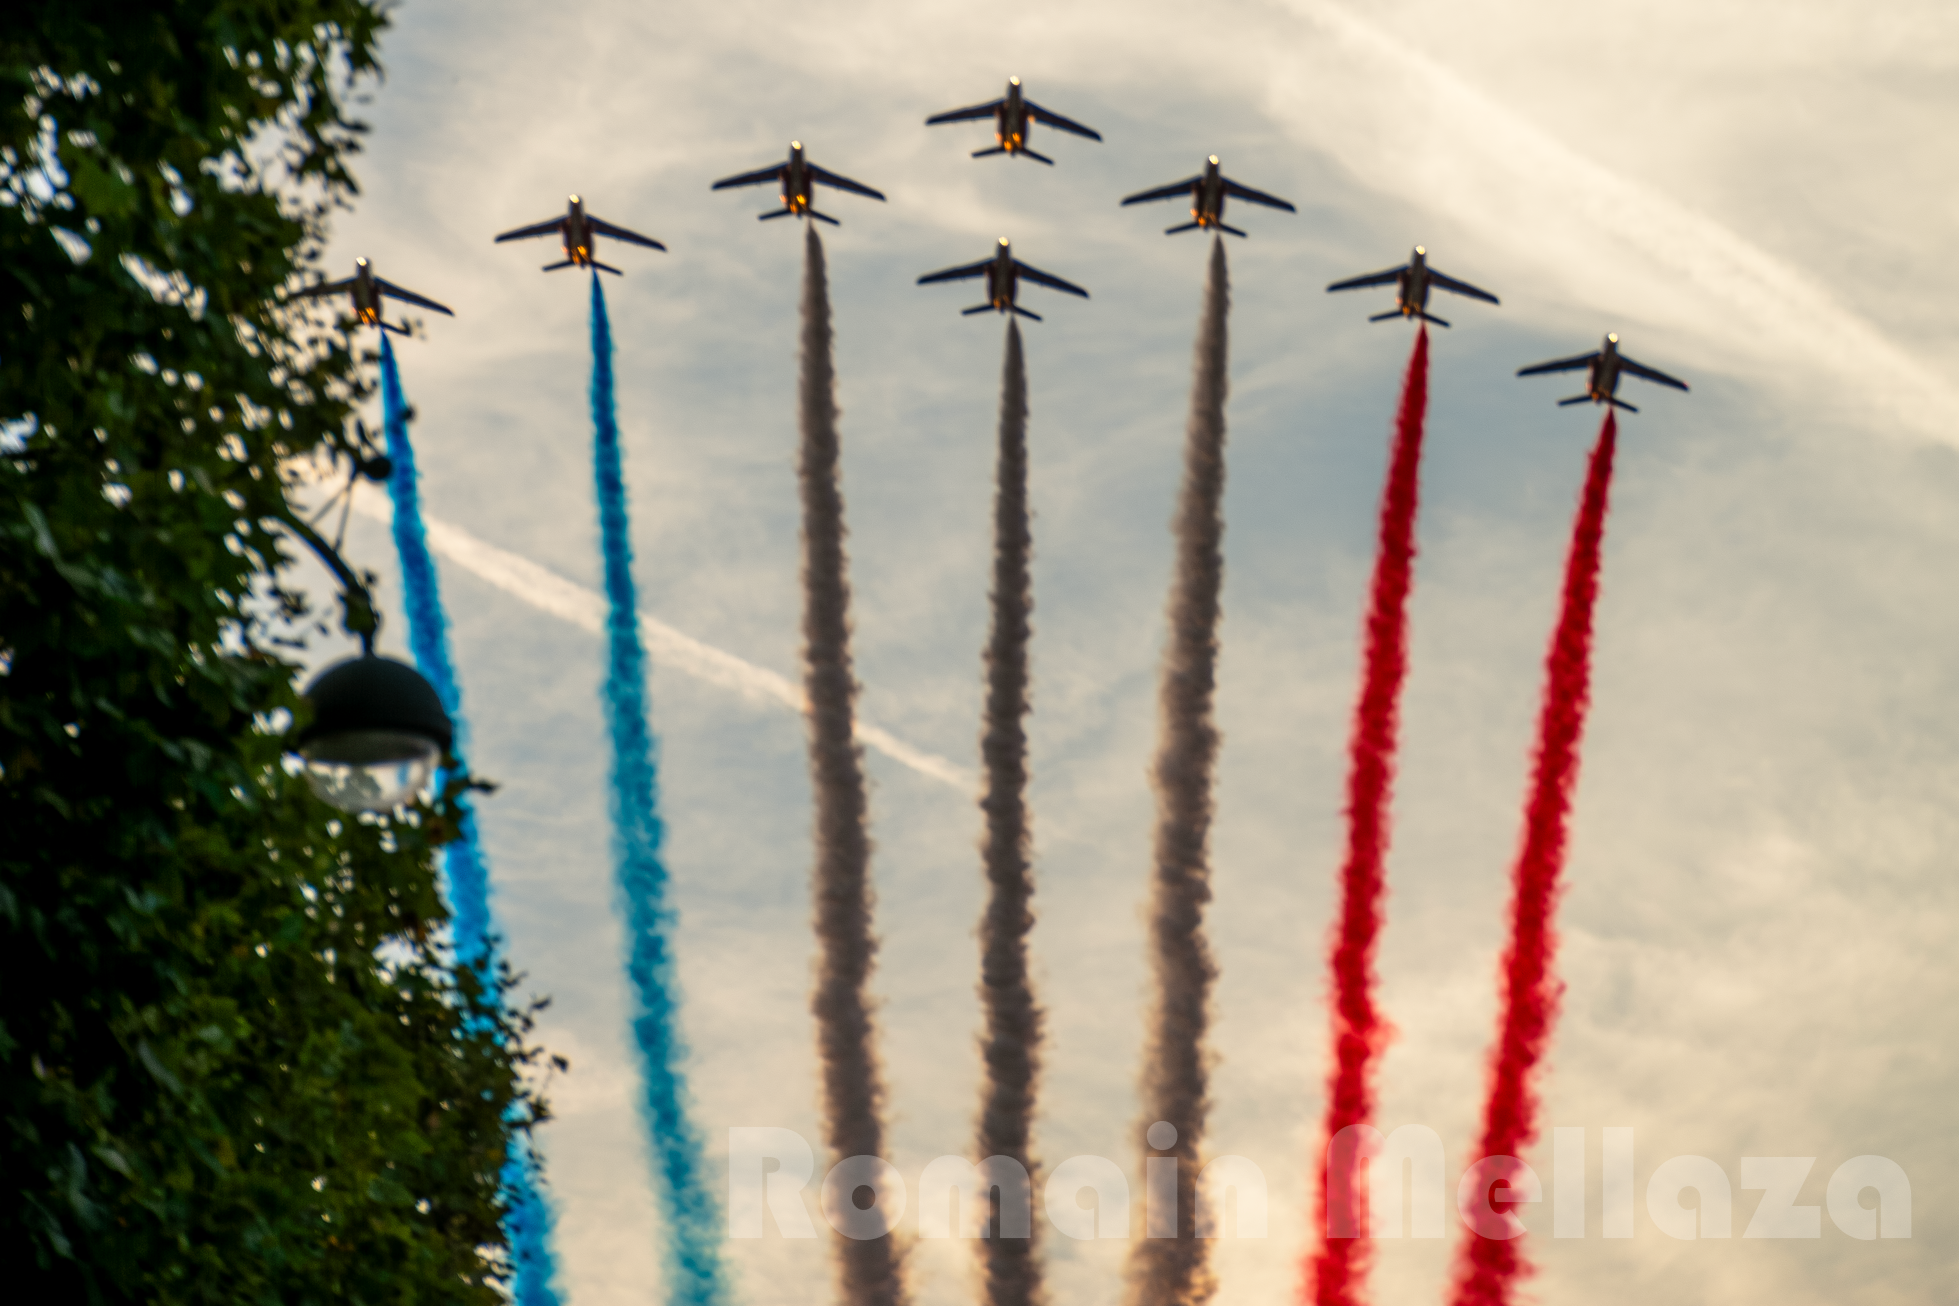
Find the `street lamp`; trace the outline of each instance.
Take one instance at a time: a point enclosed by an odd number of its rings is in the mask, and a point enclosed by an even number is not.
[[[314,709],[313,720],[296,740],[310,786],[320,799],[348,812],[392,810],[429,785],[438,764],[453,742],[452,725],[434,689],[411,665],[366,652],[325,669],[304,692]]]
[[[331,666],[317,676],[303,694],[313,706],[313,719],[294,740],[295,750],[304,761],[308,784],[323,801],[345,812],[390,811],[426,788],[453,741],[453,726],[434,688],[410,665],[374,654],[372,640],[380,622],[366,587],[325,540],[306,524],[288,513],[282,522],[316,553],[341,582],[345,629],[361,639],[362,653]]]

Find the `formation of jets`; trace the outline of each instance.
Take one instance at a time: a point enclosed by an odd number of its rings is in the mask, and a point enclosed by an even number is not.
[[[1054,160],[1032,149],[1028,141],[1034,124],[1099,142],[1099,132],[1026,99],[1020,78],[1012,77],[1000,98],[927,117],[926,126],[994,119],[996,145],[973,152],[972,158],[1024,155],[1052,167]],[[1293,203],[1225,177],[1218,155],[1209,155],[1200,174],[1124,197],[1121,206],[1188,197],[1191,221],[1167,227],[1165,235],[1206,229],[1242,237],[1247,233],[1223,221],[1229,198],[1294,214]],[[710,188],[717,191],[771,183],[779,185],[781,206],[758,215],[760,220],[794,216],[840,226],[839,221],[813,207],[818,184],[883,202],[882,192],[810,162],[800,141],[791,141],[786,161],[718,180]],[[1426,247],[1417,244],[1406,264],[1330,284],[1329,292],[1394,285],[1397,307],[1369,318],[1370,323],[1398,318],[1451,326],[1427,310],[1431,292],[1437,288],[1496,306],[1497,296],[1428,265]],[[1041,317],[1016,302],[1022,280],[1087,299],[1088,290],[1015,259],[1008,237],[1001,236],[990,258],[920,276],[919,285],[985,278],[987,302],[961,311],[964,316],[996,311],[1040,321]],[[494,238],[497,243],[558,234],[566,257],[543,267],[546,272],[574,266],[621,274],[594,256],[598,236],[664,252],[665,244],[587,213],[580,195],[573,194],[564,216],[502,233]],[[1629,374],[1685,391],[1686,383],[1619,353],[1617,334],[1608,334],[1599,350],[1520,369],[1519,377],[1588,368],[1587,393],[1558,401],[1561,406],[1590,402],[1638,411],[1615,395],[1619,379]],[[351,278],[301,289],[297,295],[313,298],[349,293],[356,323],[404,333],[408,329],[383,320],[382,298],[389,297],[453,316],[448,307],[375,276],[367,259],[361,257]]]
[[[1002,314],[1013,314],[1041,321],[1040,315],[1018,306],[1016,301],[1018,282],[1023,279],[1084,298],[1090,297],[1088,291],[1065,280],[1021,262],[1013,257],[1009,240],[1002,236],[993,256],[985,260],[924,275],[917,280],[919,285],[985,277],[989,302],[963,310],[961,315],[971,315],[996,310]]]

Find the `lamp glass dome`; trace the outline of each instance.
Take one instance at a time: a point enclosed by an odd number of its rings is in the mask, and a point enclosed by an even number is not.
[[[408,802],[429,788],[441,756],[439,746],[425,735],[386,730],[349,731],[316,738],[300,749],[309,785],[320,799],[345,812],[387,811]]]

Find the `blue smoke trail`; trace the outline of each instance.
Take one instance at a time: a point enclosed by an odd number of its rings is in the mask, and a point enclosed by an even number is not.
[[[384,331],[380,356],[386,449],[392,465],[389,487],[393,503],[393,533],[400,560],[411,647],[418,668],[434,687],[454,726],[453,753],[460,763],[466,754],[467,728],[448,640],[448,625],[421,515],[417,472],[408,432],[408,411],[393,351]],[[550,1242],[553,1214],[536,1185],[536,1163],[526,1139],[514,1138],[502,1173],[507,1209],[505,1225],[515,1264],[514,1299],[518,1306],[561,1306],[553,1284],[556,1268]],[[457,799],[459,837],[444,848],[457,961],[489,979],[495,965],[495,942],[489,900],[488,871],[480,847],[473,813],[464,794]]]
[[[594,459],[607,599],[609,660],[604,699],[613,748],[611,804],[617,881],[627,914],[628,970],[638,1007],[632,1026],[644,1081],[644,1111],[660,1177],[667,1224],[666,1275],[669,1301],[677,1306],[715,1306],[725,1298],[724,1272],[719,1253],[719,1207],[703,1172],[704,1142],[687,1113],[688,1094],[681,1066],[687,1052],[678,1030],[678,986],[670,940],[676,917],[666,900],[667,872],[659,856],[664,826],[657,815],[654,747],[646,710],[646,657],[641,641],[613,380],[613,345],[601,285],[593,274],[591,308],[592,377],[590,399],[595,432]]]

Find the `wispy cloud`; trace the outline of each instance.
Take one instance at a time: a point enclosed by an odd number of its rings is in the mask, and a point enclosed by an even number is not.
[[[1545,128],[1496,101],[1416,45],[1327,0],[1292,0],[1292,9],[1333,39],[1344,78],[1300,77],[1296,67],[1282,67],[1273,78],[1267,104],[1278,119],[1336,157],[1370,186],[1441,210],[1485,242],[1573,290],[1572,298],[1692,333],[1711,362],[1741,362],[1752,372],[1768,367],[1788,385],[1810,373],[1837,389],[1849,384],[1925,436],[1950,441],[1959,400],[1952,387],[1804,273],[1734,230],[1574,149]],[[1328,64],[1324,51],[1300,56]]]

